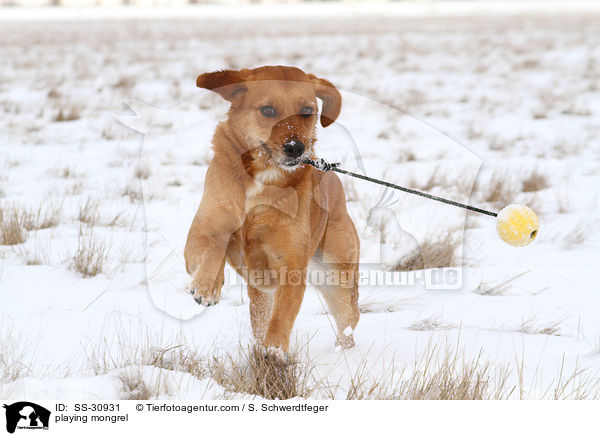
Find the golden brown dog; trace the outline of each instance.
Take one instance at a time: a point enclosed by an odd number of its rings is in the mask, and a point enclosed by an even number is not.
[[[316,98],[322,100],[321,124],[325,127],[334,122],[341,109],[341,95],[331,83],[293,67],[266,66],[238,71],[226,70],[203,74],[197,78],[197,86],[215,91],[231,103],[227,120],[219,124],[213,137],[214,157],[208,168],[202,200],[189,231],[184,254],[188,273],[192,275],[190,291],[198,303],[207,306],[218,303],[224,279],[225,260],[247,281],[250,302],[250,316],[253,334],[257,343],[276,353],[288,351],[291,331],[303,298],[309,261],[326,266],[328,281],[317,286],[324,296],[337,324],[337,343],[344,347],[354,346],[352,333],[358,321],[358,278],[359,240],[353,223],[347,212],[345,196],[341,182],[334,173],[320,171],[301,162],[306,158],[313,158],[318,107]]]

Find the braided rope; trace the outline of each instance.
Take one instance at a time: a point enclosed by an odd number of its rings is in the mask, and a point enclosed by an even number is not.
[[[340,162],[329,163],[322,159],[314,160],[307,158],[302,161],[322,171],[332,171],[374,183],[419,196],[444,203],[463,208],[471,211],[476,212],[497,218],[497,213],[443,198],[409,188],[404,187],[388,182],[369,177],[339,168]]]

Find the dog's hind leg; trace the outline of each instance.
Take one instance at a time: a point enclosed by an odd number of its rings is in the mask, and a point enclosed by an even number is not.
[[[318,262],[321,268],[327,269],[327,274],[333,279],[332,283],[325,284],[317,287],[324,297],[337,325],[337,337],[336,344],[344,348],[350,348],[354,346],[353,332],[358,322],[360,315],[358,308],[358,286],[359,240],[354,225],[348,217],[329,222],[321,245],[322,259]]]

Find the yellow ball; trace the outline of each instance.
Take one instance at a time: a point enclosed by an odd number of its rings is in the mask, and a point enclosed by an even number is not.
[[[539,230],[539,221],[534,211],[528,207],[523,205],[512,204],[507,206],[498,213],[496,226],[498,234],[502,240],[511,245],[519,247],[527,245],[535,239]]]

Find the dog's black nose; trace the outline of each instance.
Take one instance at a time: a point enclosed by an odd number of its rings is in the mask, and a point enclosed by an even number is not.
[[[301,156],[304,152],[305,148],[304,144],[300,141],[296,140],[292,140],[286,143],[285,143],[283,148],[286,155],[292,158],[297,158]]]

